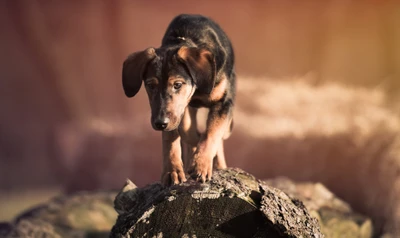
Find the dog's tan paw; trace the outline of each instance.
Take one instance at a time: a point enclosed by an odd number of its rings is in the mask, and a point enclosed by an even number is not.
[[[212,176],[213,164],[211,159],[203,159],[198,157],[198,155],[195,155],[195,159],[194,159],[192,167],[189,171],[190,176],[197,181],[204,182],[211,180]]]
[[[179,170],[175,171],[169,172],[164,172],[162,176],[161,181],[164,186],[169,186],[182,183],[186,181],[186,178],[185,174],[183,170]]]

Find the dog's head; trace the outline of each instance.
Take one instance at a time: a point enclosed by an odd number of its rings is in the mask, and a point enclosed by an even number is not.
[[[192,96],[197,89],[200,93],[210,94],[215,84],[216,72],[216,68],[214,56],[209,50],[193,47],[183,46],[179,48],[151,48],[131,54],[124,62],[122,80],[123,86],[126,96],[131,97],[135,96],[144,82],[150,103],[152,115],[151,116],[151,124],[155,130],[161,130],[170,131],[178,128],[182,117],[190,101]]]

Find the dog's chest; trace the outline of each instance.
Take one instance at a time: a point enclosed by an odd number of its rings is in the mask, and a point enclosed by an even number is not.
[[[204,94],[195,92],[195,93],[192,97],[190,102],[189,105],[196,108],[205,107],[209,108],[210,107],[222,98],[220,97],[213,97],[213,92],[210,94]]]
[[[211,107],[212,103],[211,101],[205,98],[205,96],[201,96],[195,97],[195,95],[194,95],[189,103],[189,106],[196,108],[207,107],[207,108]]]

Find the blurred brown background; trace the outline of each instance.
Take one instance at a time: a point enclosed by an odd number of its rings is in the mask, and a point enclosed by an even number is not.
[[[218,22],[230,37],[235,49],[238,75],[238,94],[233,135],[226,142],[227,165],[244,169],[259,177],[286,176],[299,180],[321,181],[342,198],[349,202],[358,210],[374,217],[377,227],[397,231],[400,220],[400,3],[395,1],[205,1],[44,1],[10,0],[0,2],[0,73],[0,194],[3,198],[0,204],[9,204],[13,194],[34,200],[34,192],[50,189],[49,194],[86,189],[120,188],[127,176],[138,185],[144,185],[159,179],[162,164],[160,135],[151,129],[148,103],[144,91],[129,101],[123,94],[121,83],[122,62],[128,54],[152,46],[158,47],[167,26],[174,16],[180,13],[198,13],[209,16]],[[10,213],[20,210],[23,206],[19,204]],[[3,214],[0,218],[7,219],[12,215]]]

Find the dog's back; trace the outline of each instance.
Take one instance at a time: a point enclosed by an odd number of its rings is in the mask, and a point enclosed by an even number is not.
[[[216,67],[219,72],[224,71],[228,76],[232,75],[234,63],[234,55],[231,43],[225,33],[218,24],[209,18],[199,15],[193,15],[181,14],[174,18],[168,27],[162,41],[162,47],[175,47],[184,44],[194,47],[209,49],[214,54],[216,62]]]

